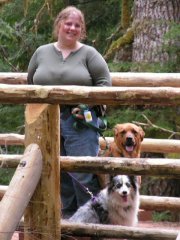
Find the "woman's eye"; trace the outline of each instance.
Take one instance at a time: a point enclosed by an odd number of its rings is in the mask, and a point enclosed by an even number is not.
[[[65,25],[68,27],[74,26],[76,28],[80,28],[80,24],[74,24],[70,22],[66,22]]]
[[[71,26],[72,24],[73,23],[66,22],[65,25],[67,26]]]

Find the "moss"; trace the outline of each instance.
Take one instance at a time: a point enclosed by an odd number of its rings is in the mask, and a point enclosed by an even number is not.
[[[129,28],[131,29],[128,29],[126,33],[121,37],[112,43],[109,49],[104,57],[107,61],[113,57],[115,53],[125,46],[125,45],[130,44],[133,42],[134,37],[134,33],[133,28]]]
[[[121,25],[123,29],[127,29],[130,25],[131,14],[130,7],[130,0],[122,0],[121,7],[122,14],[121,15]]]

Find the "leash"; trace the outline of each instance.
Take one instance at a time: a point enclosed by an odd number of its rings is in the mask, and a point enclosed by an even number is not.
[[[92,206],[97,214],[99,218],[100,222],[100,223],[105,224],[109,223],[108,222],[108,211],[104,209],[102,205],[98,202],[97,197],[93,195],[93,193],[86,187],[77,180],[72,174],[68,172],[68,176],[69,174],[72,179],[76,181],[83,190],[90,195],[92,203]]]
[[[76,181],[76,183],[80,184],[79,185],[84,191],[85,192],[90,195],[91,199],[94,199],[95,197],[92,192],[87,188],[89,187],[86,187],[77,180],[72,174],[68,172],[68,174],[72,179]]]

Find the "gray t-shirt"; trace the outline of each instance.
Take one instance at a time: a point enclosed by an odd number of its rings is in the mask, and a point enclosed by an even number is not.
[[[29,63],[28,70],[28,84],[45,85],[69,85],[92,86],[112,86],[111,79],[108,67],[105,61],[99,52],[94,48],[90,46],[84,44],[81,48],[73,52],[65,59],[63,59],[62,53],[55,48],[54,43],[50,43],[39,47],[35,52],[32,57]]]

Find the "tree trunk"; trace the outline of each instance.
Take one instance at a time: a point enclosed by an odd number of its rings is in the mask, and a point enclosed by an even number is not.
[[[176,43],[172,40],[165,40],[165,36],[169,31],[173,24],[178,23],[180,19],[179,11],[180,7],[180,3],[179,0],[146,0],[148,1],[140,0],[135,0],[134,3],[134,14],[133,12],[134,18],[133,25],[135,29],[134,34],[133,53],[132,60],[137,63],[165,63],[171,60],[170,55],[165,47],[164,48],[165,44],[173,45]],[[178,57],[174,55],[173,58],[175,59]]]

